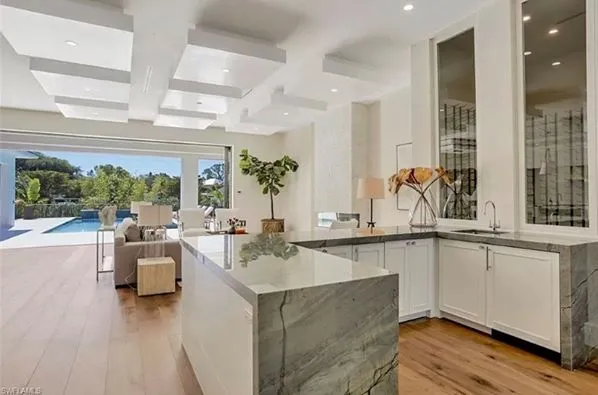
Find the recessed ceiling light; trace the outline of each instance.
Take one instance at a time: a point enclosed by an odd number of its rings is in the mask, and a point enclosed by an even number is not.
[[[560,31],[556,28],[553,28],[548,31],[548,32],[550,35],[554,35],[558,33]]]
[[[412,11],[414,9],[414,5],[410,3],[406,4],[403,8],[404,11]]]
[[[529,15],[524,15],[526,16],[522,16],[524,17],[522,18],[524,22],[528,22],[527,21],[531,20],[531,16]]]
[[[284,113],[282,114],[286,116],[290,114],[288,112],[284,112]]]
[[[225,68],[222,70],[224,73],[228,73],[231,71],[229,69]]]
[[[65,44],[73,47],[75,47],[79,44],[76,42],[71,40],[67,40],[66,39]]]
[[[556,67],[561,65],[561,62],[560,61],[556,61],[552,63],[552,66]]]
[[[337,88],[333,88],[329,90],[334,93],[338,92],[338,89]]]
[[[87,87],[85,87],[84,90],[86,92],[90,92],[91,90],[91,88]]]
[[[92,112],[92,115],[97,116],[100,114],[97,112]]]
[[[525,51],[524,54],[526,56],[528,56],[532,54],[532,51]]]

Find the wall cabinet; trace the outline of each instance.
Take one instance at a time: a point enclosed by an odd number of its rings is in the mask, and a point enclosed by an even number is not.
[[[399,321],[415,318],[416,315],[422,316],[433,308],[434,290],[434,278],[433,274],[434,266],[434,240],[415,240],[391,242],[385,243],[385,267],[389,270],[399,274]]]
[[[357,261],[361,263],[367,263],[375,265],[383,268],[385,267],[384,256],[384,243],[371,243],[373,244],[353,245],[353,260]]]
[[[472,322],[522,339],[560,353],[559,259],[558,254],[513,248],[447,240],[441,240],[439,254],[439,306],[441,311]]]

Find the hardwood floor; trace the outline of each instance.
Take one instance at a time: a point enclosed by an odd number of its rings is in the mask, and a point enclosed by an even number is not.
[[[201,395],[201,391],[181,346],[180,329],[180,292],[161,296],[138,297],[132,289],[113,289],[110,273],[102,275],[98,284],[95,280],[94,246],[79,246],[8,250],[0,250],[1,300],[0,387],[39,387],[44,395],[59,394],[162,395],[166,394]],[[399,394],[598,394],[598,372],[584,371],[569,372],[561,369],[555,364],[455,324],[440,320],[427,320],[400,325]]]

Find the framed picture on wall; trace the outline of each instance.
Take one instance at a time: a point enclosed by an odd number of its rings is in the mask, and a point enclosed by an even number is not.
[[[403,168],[409,168],[413,167],[412,154],[412,143],[404,143],[396,146],[396,172]],[[408,188],[402,188],[397,195],[397,210],[404,211],[409,211],[412,207],[413,203],[417,197],[415,192]]]

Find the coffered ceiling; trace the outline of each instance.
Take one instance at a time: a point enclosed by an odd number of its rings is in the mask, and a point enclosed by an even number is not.
[[[414,10],[404,11],[406,0],[347,1],[343,0],[147,0],[0,0],[1,82],[0,106],[57,112],[67,117],[125,122],[135,119],[150,121],[158,125],[201,130],[210,126],[222,127],[231,132],[268,134],[301,126],[312,121],[329,108],[355,101],[372,101],[390,90],[409,84],[409,45],[430,36],[480,7],[486,0],[452,0],[441,4],[436,0],[413,0]]]

